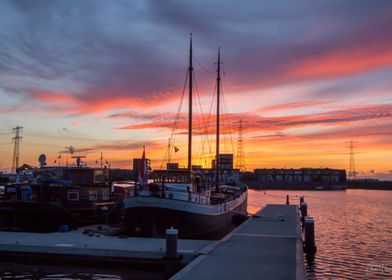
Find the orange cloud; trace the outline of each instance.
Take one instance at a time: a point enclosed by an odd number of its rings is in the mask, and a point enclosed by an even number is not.
[[[170,94],[164,96],[160,93],[150,95],[145,98],[129,96],[131,97],[125,97],[114,90],[105,90],[105,92],[93,93],[91,91],[88,95],[78,96],[69,93],[49,91],[31,91],[30,94],[32,98],[46,106],[43,112],[48,113],[64,114],[65,115],[74,114],[78,115],[83,114],[90,114],[104,112],[115,109],[124,108],[128,109],[135,108],[154,108],[172,101],[178,96]]]
[[[56,92],[40,91],[35,91],[31,93],[33,97],[34,98],[39,101],[47,103],[76,103],[78,99],[69,94],[65,93]]]

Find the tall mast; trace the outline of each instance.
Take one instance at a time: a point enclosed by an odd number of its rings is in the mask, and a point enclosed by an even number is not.
[[[220,180],[220,170],[219,151],[219,145],[220,125],[220,79],[221,81],[220,74],[220,63],[221,65],[220,58],[220,47],[218,50],[217,76],[217,106],[216,127],[216,158],[215,160],[216,176],[215,180],[217,184],[218,184]]]
[[[192,32],[190,35],[190,42],[189,63],[189,67],[188,71],[189,71],[188,75],[189,83],[189,106],[188,113],[189,117],[188,122],[188,170],[192,172],[192,99],[193,77],[192,56]]]

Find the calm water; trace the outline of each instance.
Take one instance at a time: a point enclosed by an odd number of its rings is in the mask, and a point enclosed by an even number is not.
[[[285,203],[286,194],[291,195],[291,204],[298,204],[300,195],[304,195],[307,203],[309,215],[313,216],[315,220],[316,242],[318,249],[314,260],[306,260],[306,267],[307,279],[392,279],[392,191],[349,190],[342,191],[255,191],[249,190],[248,212],[254,213],[267,203]],[[2,262],[0,266],[0,279],[136,279],[164,279],[162,273],[155,271],[144,271],[107,268],[102,267],[98,268],[31,265],[14,264]]]
[[[275,203],[285,203],[286,194],[291,195],[291,204],[299,204],[299,195],[305,195],[305,200],[308,204],[308,214],[314,217],[315,224],[317,252],[314,261],[306,260],[306,267],[307,279],[392,279],[392,191],[356,190],[347,190],[345,191],[265,191],[250,191],[248,212],[256,212],[262,204]]]

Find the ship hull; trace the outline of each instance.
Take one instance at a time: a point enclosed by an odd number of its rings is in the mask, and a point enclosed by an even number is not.
[[[60,225],[67,225],[72,228],[99,223],[110,223],[116,220],[121,210],[121,204],[114,205],[107,214],[98,209],[88,208],[80,208],[76,210],[72,209],[67,209],[59,204],[52,202],[46,202],[32,201],[28,202],[16,201],[0,201],[0,228],[12,230],[19,230],[35,232],[49,232],[58,231]]]
[[[247,211],[247,194],[246,192],[238,198],[225,205],[199,205],[191,202],[181,201],[150,197],[133,197],[124,199],[124,217],[127,224],[132,235],[136,235],[154,237],[161,237],[165,236],[165,230],[171,227],[178,229],[180,238],[189,239],[219,239],[245,219]]]

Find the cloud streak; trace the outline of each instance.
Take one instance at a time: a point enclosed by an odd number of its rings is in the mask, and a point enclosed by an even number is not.
[[[295,115],[272,117],[265,117],[260,115],[247,113],[243,114],[228,114],[221,116],[223,123],[223,129],[222,133],[228,133],[232,132],[232,125],[240,120],[244,122],[244,129],[246,132],[269,131],[278,131],[295,128],[302,127],[319,125],[326,126],[347,125],[362,121],[392,119],[392,104],[374,105],[341,109],[323,113],[304,115]],[[168,120],[166,115],[161,116],[154,114],[151,121],[121,126],[119,129],[163,129],[165,130],[172,129],[174,125],[174,119]],[[206,133],[214,133],[214,124],[215,116],[207,115],[203,117],[205,118],[208,129]],[[187,128],[187,119],[183,117],[179,122],[178,129],[185,131]],[[205,133],[204,127],[196,124],[194,128],[195,133]],[[277,104],[273,109],[280,108]],[[151,118],[151,115],[146,115],[146,118]],[[141,119],[140,114],[136,118]],[[286,107],[287,103],[281,106]]]

